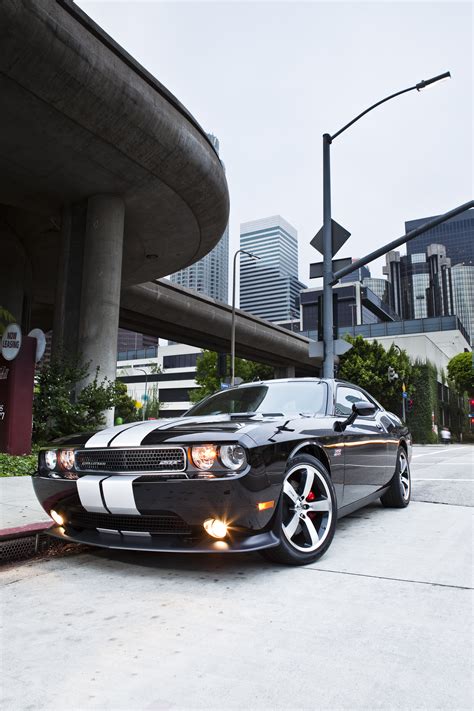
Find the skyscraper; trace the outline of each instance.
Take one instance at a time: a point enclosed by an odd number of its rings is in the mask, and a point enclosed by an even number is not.
[[[278,215],[242,224],[240,232],[240,246],[259,257],[258,261],[252,260],[242,253],[240,261],[240,308],[271,321],[284,321],[299,318],[300,308],[300,291],[306,287],[298,280],[298,252],[297,233],[294,227]]]
[[[228,303],[228,269],[229,247],[229,229],[228,224],[225,231],[217,245],[199,261],[171,275],[170,280],[174,283],[187,288],[193,289],[210,297],[223,302]],[[219,141],[213,134],[207,135],[219,154]]]
[[[474,209],[469,209],[415,238],[407,243],[407,255],[426,252],[427,247],[431,244],[442,244],[446,249],[446,256],[451,259],[452,266],[457,264],[474,265]],[[426,217],[405,222],[406,233],[424,224],[434,217]]]
[[[452,266],[451,260],[446,254],[447,250],[445,246],[440,244],[429,244],[424,252],[402,256],[397,252],[387,253],[384,273],[388,275],[389,287],[389,302],[402,319],[407,320],[455,315],[459,318],[471,341],[474,337],[474,265],[459,264]]]

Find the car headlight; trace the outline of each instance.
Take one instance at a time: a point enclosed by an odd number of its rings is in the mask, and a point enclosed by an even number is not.
[[[247,462],[245,451],[242,446],[234,444],[232,445],[224,445],[220,447],[220,459],[225,467],[232,470],[237,470],[245,466]]]
[[[210,470],[217,458],[217,447],[212,444],[205,444],[191,447],[191,454],[193,462],[198,469]]]
[[[54,450],[48,450],[44,452],[44,460],[46,465],[48,469],[52,471],[56,468],[57,460],[57,452]]]
[[[62,469],[69,471],[73,469],[75,460],[74,459],[74,450],[60,450],[58,458],[59,464]]]

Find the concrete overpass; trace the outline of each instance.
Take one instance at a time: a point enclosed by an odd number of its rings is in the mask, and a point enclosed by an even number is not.
[[[228,221],[229,199],[224,170],[207,135],[186,108],[70,0],[1,0],[0,7],[0,229],[2,256],[0,263],[0,305],[9,309],[23,326],[40,325],[41,315],[54,309],[54,345],[62,344],[100,367],[102,374],[114,378],[120,290],[165,275],[200,259],[218,242]]]
[[[229,199],[224,170],[205,132],[182,104],[70,0],[4,0],[0,5],[0,89],[2,100],[0,115],[0,305],[9,309],[25,329],[35,326],[53,330],[53,345],[77,353],[112,380],[115,376],[117,332],[118,326],[221,351],[230,351],[230,307],[157,279],[190,264],[207,254],[220,238],[228,221]],[[236,354],[306,374],[314,371],[305,339],[239,310],[237,318]]]
[[[220,352],[230,352],[231,330],[231,307],[162,279],[154,283],[148,283],[126,288],[121,294],[120,323],[122,327],[149,334]],[[308,339],[237,308],[236,315],[236,352],[237,356],[267,363],[274,366],[282,376],[301,375],[315,375],[319,361],[308,357],[309,343]]]

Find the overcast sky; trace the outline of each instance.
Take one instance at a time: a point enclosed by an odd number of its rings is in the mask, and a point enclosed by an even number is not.
[[[232,2],[77,1],[81,7],[160,81],[189,109],[206,131],[219,137],[221,157],[225,162],[231,198],[230,250],[238,249],[239,223],[279,213],[298,230],[300,279],[310,287],[318,284],[308,279],[309,263],[320,259],[308,243],[322,224],[322,133],[334,133],[357,114],[384,96],[450,69],[453,78],[420,92],[411,92],[373,111],[332,144],[332,191],[333,217],[353,234],[338,256],[360,257],[404,233],[404,220],[442,213],[473,197],[473,41],[472,4],[465,2]],[[371,265],[372,276],[381,276],[382,259]]]

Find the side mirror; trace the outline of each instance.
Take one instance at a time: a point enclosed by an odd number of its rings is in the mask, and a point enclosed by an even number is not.
[[[366,401],[359,401],[354,403],[352,407],[352,412],[357,416],[368,416],[372,415],[376,412],[377,408],[374,404]]]
[[[346,428],[348,426],[353,423],[358,416],[368,416],[372,415],[376,412],[377,408],[374,404],[366,401],[358,401],[353,404],[351,413],[346,420],[342,421],[336,421],[334,425],[334,429],[338,432],[343,432]]]

